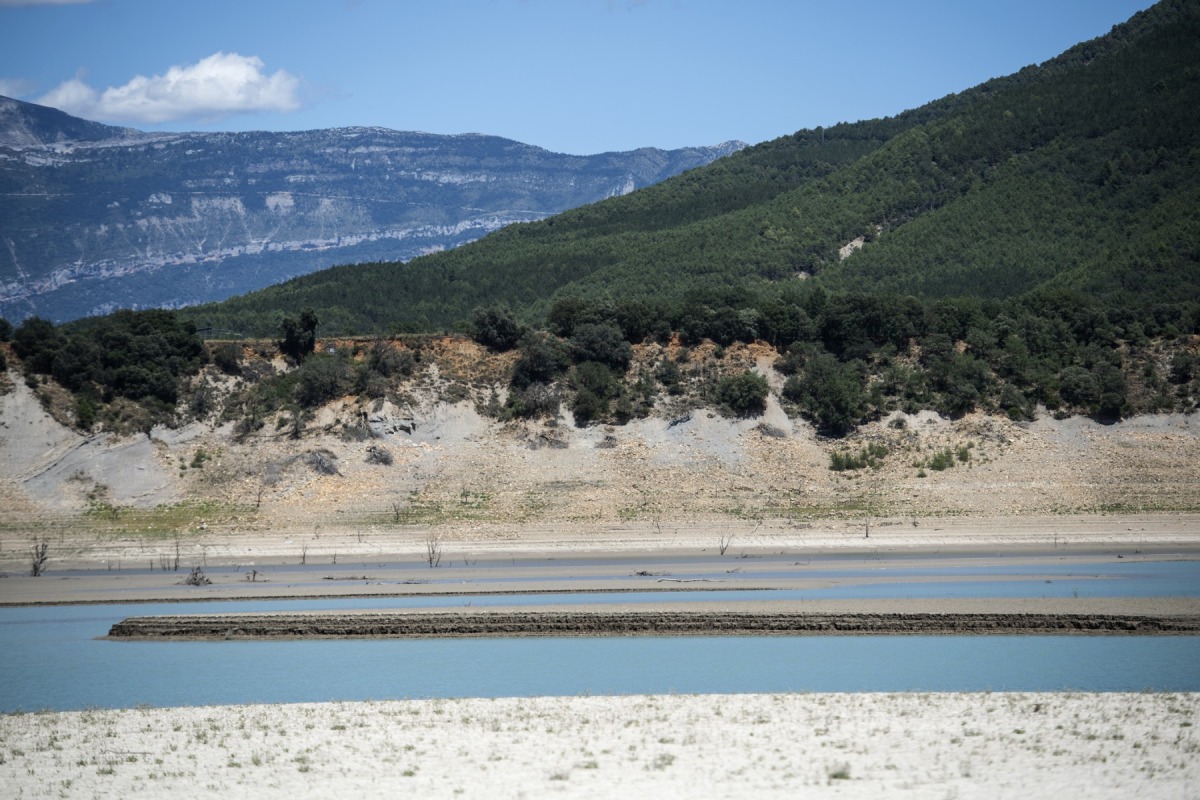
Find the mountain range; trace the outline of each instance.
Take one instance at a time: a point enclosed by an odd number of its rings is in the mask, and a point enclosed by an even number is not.
[[[742,142],[667,151],[651,148],[586,156],[559,154],[498,137],[473,134],[449,136],[361,127],[282,133],[148,133],[81,120],[54,109],[0,97],[0,316],[17,321],[33,314],[59,322],[121,308],[170,307],[222,299],[333,265],[365,261],[400,261],[454,247],[512,223],[537,220],[582,204],[627,193],[739,150]]]

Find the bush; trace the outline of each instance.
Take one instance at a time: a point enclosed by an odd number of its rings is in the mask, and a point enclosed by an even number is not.
[[[398,375],[409,376],[415,371],[417,359],[413,351],[408,349],[397,349],[384,341],[377,341],[372,344],[365,363],[368,369],[384,377],[390,377]]]
[[[765,410],[769,387],[765,377],[747,370],[737,375],[723,377],[718,381],[715,391],[716,399],[738,416],[751,416],[760,414]]]
[[[316,333],[319,322],[317,315],[312,309],[305,309],[301,314],[298,320],[289,316],[285,316],[280,324],[281,340],[279,345],[281,352],[301,362],[315,351]]]
[[[559,377],[570,365],[570,360],[562,343],[556,338],[542,334],[531,333],[522,338],[521,345],[521,354],[514,366],[510,383],[513,388],[522,389],[539,383],[549,384]]]
[[[682,375],[677,363],[668,359],[663,359],[657,366],[654,373],[654,377],[661,383],[670,395],[678,395],[683,392],[682,379]]]
[[[413,351],[407,349],[397,350],[384,341],[376,341],[371,347],[366,357],[358,367],[354,378],[353,391],[360,395],[373,398],[384,397],[390,384],[390,378],[399,375],[409,376],[415,371],[417,360]]]
[[[603,418],[609,414],[610,401],[620,393],[620,385],[615,373],[604,364],[589,361],[576,366],[572,378],[572,384],[577,392],[572,407],[576,424],[581,427]]]
[[[593,324],[601,321],[602,317],[599,311],[588,302],[577,297],[568,297],[557,300],[553,303],[546,315],[546,329],[558,337],[568,338],[572,336],[577,326],[584,324]]]
[[[829,353],[819,353],[806,360],[803,376],[794,376],[788,379],[783,388],[784,397],[798,404],[804,413],[822,433],[840,436],[852,430],[865,414],[866,404],[863,376],[857,363],[843,364]]]
[[[311,359],[299,368],[294,393],[295,400],[303,408],[314,408],[339,397],[346,393],[349,386],[349,369],[344,360],[337,356],[324,356]]]
[[[928,459],[926,465],[931,469],[937,471],[943,471],[948,468],[955,467],[955,455],[953,451],[947,448],[936,453]]]
[[[505,352],[516,347],[522,336],[523,330],[512,312],[506,308],[482,309],[474,311],[472,326],[472,336],[478,343],[498,352]]]
[[[17,356],[21,358],[27,371],[38,374],[50,374],[55,356],[65,343],[64,337],[52,323],[38,317],[29,317],[17,328],[12,338],[12,347]]]
[[[95,421],[96,412],[92,403],[85,396],[78,399],[76,406],[76,423],[79,428],[86,431],[91,429]]]
[[[857,470],[869,467],[873,469],[879,468],[890,451],[885,445],[876,443],[865,446],[857,453],[846,451],[834,451],[830,457],[830,470],[835,471]]]
[[[576,363],[594,362],[624,373],[632,358],[632,347],[625,339],[623,333],[616,325],[609,323],[587,323],[576,327],[570,341],[572,355]]]
[[[223,372],[231,376],[240,377],[242,373],[240,362],[242,348],[239,344],[232,342],[222,342],[213,346],[212,351],[213,364]]]
[[[558,392],[548,385],[541,383],[534,383],[520,389],[512,389],[501,413],[502,419],[553,417],[558,415],[561,403]]]
[[[366,463],[375,464],[386,466],[391,466],[393,463],[393,457],[389,450],[380,446],[372,446],[367,449]]]
[[[1172,384],[1181,385],[1189,383],[1197,372],[1197,359],[1189,353],[1180,351],[1174,354],[1172,358],[1168,374],[1168,379]]]

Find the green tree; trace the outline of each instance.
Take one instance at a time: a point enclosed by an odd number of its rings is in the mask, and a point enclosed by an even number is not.
[[[575,418],[576,425],[582,427],[606,417],[609,412],[611,400],[619,394],[620,386],[617,376],[607,365],[596,362],[588,361],[577,365],[572,372],[572,385],[576,393],[572,406],[572,412]]]
[[[341,396],[348,390],[350,381],[350,368],[341,356],[324,355],[309,359],[297,371],[297,379],[294,392],[295,401],[303,408],[315,408]]]
[[[279,346],[282,352],[298,361],[302,361],[315,351],[316,331],[318,324],[318,317],[314,310],[310,308],[302,311],[298,320],[289,316],[284,317],[280,326],[281,339]]]
[[[614,323],[585,323],[576,327],[570,341],[573,358],[577,362],[596,362],[623,373],[627,369],[632,357],[632,347],[625,339],[623,333]]]
[[[479,343],[497,352],[505,352],[517,346],[523,333],[522,327],[518,322],[512,311],[505,307],[475,309],[472,322],[472,337]]]
[[[821,433],[840,436],[852,431],[865,415],[866,401],[861,363],[843,364],[829,353],[819,353],[807,361],[802,375],[794,375],[787,380],[783,390],[784,396],[800,406],[804,414]]]
[[[562,342],[556,338],[546,334],[531,332],[522,338],[520,348],[522,353],[514,365],[510,385],[516,389],[524,389],[534,384],[550,384],[570,367],[570,359]]]
[[[65,338],[61,333],[50,321],[34,316],[26,319],[16,330],[12,338],[13,351],[23,360],[27,371],[39,374],[50,374],[55,357],[66,342]]]
[[[758,415],[765,411],[767,398],[769,393],[769,385],[764,377],[751,371],[745,371],[738,374],[724,376],[716,383],[715,396],[718,402],[730,409],[735,415],[744,417]]]

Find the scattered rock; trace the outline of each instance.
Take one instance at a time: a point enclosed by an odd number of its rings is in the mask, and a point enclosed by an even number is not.
[[[387,449],[376,445],[368,446],[366,459],[367,463],[389,466],[393,465],[393,456]]]
[[[337,456],[331,451],[324,449],[312,450],[305,454],[304,461],[317,472],[327,475],[340,475],[336,462]]]

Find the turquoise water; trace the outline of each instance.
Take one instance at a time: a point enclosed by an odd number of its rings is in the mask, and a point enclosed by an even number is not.
[[[117,620],[134,615],[362,607],[381,607],[379,600],[320,601],[69,606],[0,609],[0,711],[86,708],[381,699],[595,694],[889,691],[1081,690],[1085,691],[1200,690],[1200,637],[915,636],[562,638],[185,642],[125,642],[100,639]],[[562,596],[539,597],[540,602],[562,602]]]

